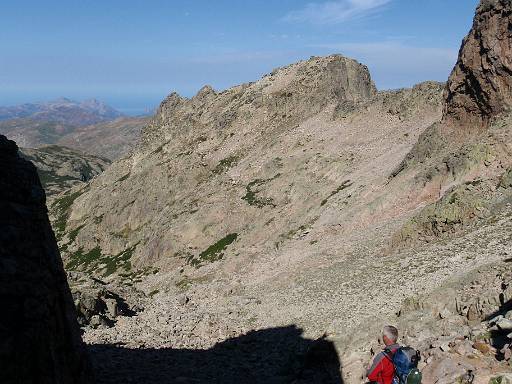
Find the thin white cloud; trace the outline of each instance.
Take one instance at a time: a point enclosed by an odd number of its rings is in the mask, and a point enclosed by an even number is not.
[[[366,16],[377,11],[392,0],[338,0],[334,1],[329,1],[320,3],[316,2],[307,4],[304,8],[298,10],[292,11],[285,16],[283,20],[290,22],[304,22],[321,25],[326,24],[335,24]]]

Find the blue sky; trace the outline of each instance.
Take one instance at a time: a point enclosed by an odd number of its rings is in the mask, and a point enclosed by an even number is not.
[[[242,82],[254,81],[274,68],[316,55],[339,53],[355,58],[368,66],[379,89],[404,87],[426,80],[445,81],[454,64],[461,41],[470,28],[477,0],[171,0],[1,0],[0,8],[0,105],[12,105],[22,102],[40,101],[63,96],[78,99],[97,97],[127,112],[138,112],[156,106],[171,90],[190,97],[206,83],[220,90]]]

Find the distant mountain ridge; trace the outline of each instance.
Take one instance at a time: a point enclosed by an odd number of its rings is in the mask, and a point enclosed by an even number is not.
[[[84,126],[113,120],[124,115],[112,107],[102,102],[95,99],[86,100],[79,102],[66,98],[60,98],[52,101],[40,103],[28,103],[14,106],[4,107],[0,107],[0,120],[8,120],[20,118],[28,118],[39,121],[48,121],[76,126]]]
[[[129,152],[139,139],[142,128],[150,121],[150,117],[122,117],[115,120],[78,128],[60,138],[56,144],[69,147],[95,155],[113,160],[117,159]]]
[[[0,107],[0,133],[17,142],[21,147],[32,148],[55,144],[62,145],[111,159],[116,159],[127,153],[138,140],[142,128],[148,121],[150,117],[129,117],[100,101],[93,99],[78,102],[65,98],[61,98],[53,101],[36,104],[25,104],[9,107]]]

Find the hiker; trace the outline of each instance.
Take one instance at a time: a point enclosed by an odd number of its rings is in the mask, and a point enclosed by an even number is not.
[[[385,345],[385,349],[375,357],[371,366],[368,370],[367,373],[368,380],[373,383],[384,384],[392,384],[395,374],[395,368],[391,357],[401,346],[397,344],[398,336],[398,330],[396,327],[387,325],[383,329],[382,340]]]
[[[382,340],[386,347],[374,359],[372,365],[367,372],[367,376],[371,383],[384,384],[421,384],[422,375],[418,368],[418,364],[420,360],[420,352],[410,347],[404,347],[397,344],[398,336],[398,331],[396,327],[387,325],[383,329]]]

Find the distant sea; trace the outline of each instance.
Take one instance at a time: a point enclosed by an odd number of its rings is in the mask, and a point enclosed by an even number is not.
[[[155,113],[155,109],[147,108],[128,108],[116,107],[114,106],[117,110],[126,115],[131,116],[146,116],[151,115]]]

